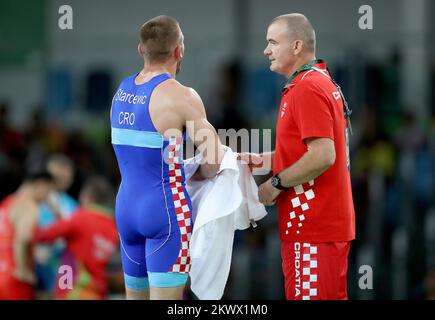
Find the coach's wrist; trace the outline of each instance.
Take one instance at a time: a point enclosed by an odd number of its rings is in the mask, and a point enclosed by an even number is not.
[[[281,177],[280,179],[279,174],[276,174],[276,175],[272,177],[270,181],[272,186],[277,189],[283,191],[289,190],[288,189],[288,187],[284,187],[282,184]]]

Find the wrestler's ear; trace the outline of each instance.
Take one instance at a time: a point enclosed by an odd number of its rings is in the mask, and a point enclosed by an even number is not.
[[[141,43],[139,43],[137,48],[139,56],[140,55],[143,59],[144,55],[144,49]]]
[[[179,60],[183,59],[183,53],[184,55],[183,49],[181,44],[179,45],[177,45],[174,50],[174,55],[177,60]]]

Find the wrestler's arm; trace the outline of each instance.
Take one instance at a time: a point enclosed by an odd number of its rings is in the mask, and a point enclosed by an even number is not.
[[[214,127],[208,122],[204,105],[198,93],[193,89],[189,88],[185,88],[183,103],[182,112],[187,125],[186,128],[190,138],[202,154],[204,158],[204,163],[199,168],[193,177],[195,179],[203,179],[212,177],[216,175],[218,171],[225,152],[224,148]]]
[[[77,215],[74,215],[68,219],[62,219],[50,226],[45,228],[36,228],[32,238],[32,242],[53,242],[59,238],[68,238],[72,236],[76,231],[79,228],[77,219]]]
[[[16,268],[14,274],[19,280],[33,284],[36,280],[33,272],[29,267],[28,259],[30,254],[30,246],[29,246],[31,239],[33,230],[37,222],[39,210],[38,207],[32,204],[22,204],[12,208],[11,217],[11,222],[15,230],[15,235],[13,243],[13,252]]]

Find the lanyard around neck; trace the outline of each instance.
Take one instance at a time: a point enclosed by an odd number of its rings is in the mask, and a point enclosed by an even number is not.
[[[308,70],[314,70],[315,67],[312,65],[317,64],[325,62],[324,61],[320,59],[315,59],[317,60],[312,60],[310,61],[306,64],[301,67],[295,72],[292,75],[288,80],[284,86],[283,90],[287,89],[295,78],[301,73]]]
[[[310,60],[307,64],[306,64],[301,67],[295,72],[293,74],[286,83],[283,88],[283,91],[289,87],[294,79],[301,73],[305,71],[311,70],[316,71],[320,73],[326,77],[331,80],[331,81],[336,87],[342,99],[344,116],[346,119],[347,125],[349,129],[351,134],[353,134],[351,125],[350,116],[352,111],[349,107],[346,99],[345,98],[340,86],[336,82],[334,79],[322,70],[312,65],[317,64],[325,62],[322,59]],[[328,69],[326,70],[330,73]]]

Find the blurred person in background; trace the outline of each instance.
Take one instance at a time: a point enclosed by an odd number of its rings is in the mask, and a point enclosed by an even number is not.
[[[192,205],[185,187],[185,182],[182,145],[187,132],[199,150],[204,153],[206,162],[199,167],[195,178],[212,177],[216,175],[224,153],[221,143],[213,126],[208,122],[203,103],[196,91],[179,83],[175,78],[180,69],[184,53],[184,38],[178,22],[174,18],[167,16],[158,16],[144,23],[140,29],[140,40],[138,51],[144,62],[143,69],[122,81],[113,99],[111,111],[112,143],[117,159],[122,179],[116,201],[116,219],[120,237],[123,271],[124,269],[127,299],[181,299],[187,281],[190,268],[190,255],[189,250],[192,227],[191,220]],[[200,140],[195,139],[196,130],[206,132],[207,136]],[[189,120],[194,126],[185,125]]]
[[[63,260],[64,265],[72,268],[72,286],[68,287],[61,272],[56,280],[55,293],[55,299],[104,299],[108,293],[107,267],[116,251],[118,243],[118,236],[113,215],[113,208],[114,190],[107,180],[99,175],[88,179],[81,190],[79,197],[79,207],[75,213],[66,219],[60,219],[48,227],[44,228],[40,227],[35,230],[33,237],[33,242],[52,242],[61,238],[66,241],[68,253]]]
[[[26,140],[21,131],[15,129],[11,124],[10,112],[11,108],[10,103],[4,101],[0,103],[0,181],[6,181],[9,183],[0,183],[0,200],[7,195],[10,194],[16,190],[22,181],[22,177],[24,176],[25,172],[23,164],[26,152]]]
[[[67,192],[73,182],[74,176],[74,164],[68,157],[62,154],[54,154],[47,160],[47,169],[54,178],[54,189],[50,194],[46,202],[42,203],[38,223],[39,227],[48,227],[60,219],[65,219],[72,215],[77,207],[77,202]],[[35,269],[38,280],[38,298],[43,299],[47,299],[51,298],[54,292],[58,269],[62,262],[65,248],[65,244],[63,240],[59,240],[52,245],[43,245],[39,244],[35,246]]]
[[[303,14],[287,14],[275,18],[270,24],[267,31],[267,46],[263,53],[270,59],[270,70],[289,78],[283,89],[277,124],[275,152],[260,155],[250,154],[243,155],[251,164],[260,163],[272,156],[274,176],[259,186],[259,200],[267,205],[278,204],[282,263],[285,281],[286,298],[291,300],[330,299],[347,299],[347,273],[350,242],[355,237],[354,214],[350,177],[350,164],[348,154],[348,128],[345,116],[350,114],[340,89],[331,77],[323,60],[315,59],[315,32],[309,20]]]
[[[240,62],[236,60],[236,61],[229,62],[223,65],[219,71],[216,86],[217,86],[215,91],[216,95],[213,99],[216,104],[210,111],[213,122],[216,128],[223,129],[233,129],[238,130],[243,128],[247,129],[250,127],[250,123],[246,119],[242,112],[240,102],[240,97],[242,94],[242,68]]]
[[[34,298],[34,290],[33,286],[36,285],[36,278],[33,269],[33,263],[31,239],[33,228],[36,226],[41,202],[46,201],[49,194],[53,187],[53,178],[48,172],[40,171],[28,175],[23,183],[15,193],[5,198],[0,206],[0,299],[26,300]]]
[[[435,300],[435,267],[431,267],[433,268],[429,268],[429,270],[426,275],[423,283],[424,287],[424,299],[429,300]]]

